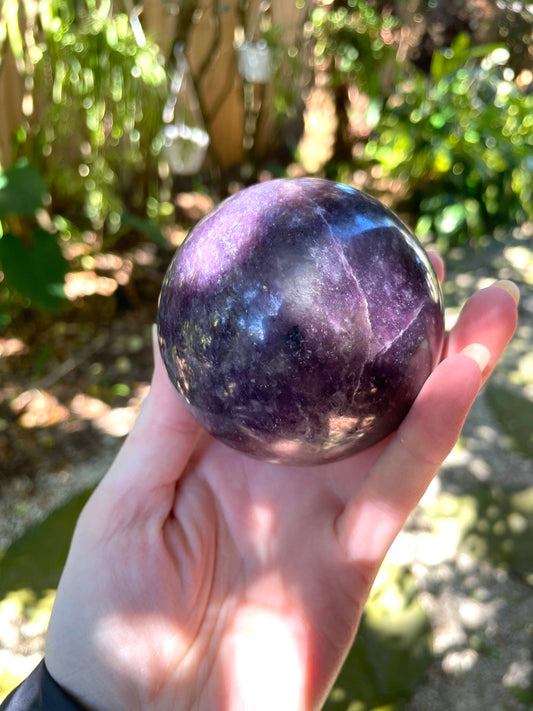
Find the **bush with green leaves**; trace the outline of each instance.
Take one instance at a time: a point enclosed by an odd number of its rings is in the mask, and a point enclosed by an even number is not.
[[[429,77],[411,67],[389,99],[373,136],[366,146],[368,165],[378,164],[385,175],[401,177],[405,182],[410,196],[406,206],[419,217],[416,230],[419,235],[431,234],[444,245],[452,245],[471,237],[482,236],[500,225],[514,224],[533,217],[533,96],[521,92],[515,82],[514,72],[508,65],[509,51],[501,46],[471,47],[468,37],[459,34],[452,47],[434,54]]]
[[[161,239],[156,223],[145,218],[157,218],[159,206],[157,174],[152,189],[147,184],[158,160],[151,150],[162,121],[162,110],[167,90],[167,75],[156,45],[147,38],[140,42],[127,13],[113,14],[110,0],[54,0],[32,3],[28,0],[7,0],[0,9],[0,61],[9,43],[19,71],[25,76],[26,96],[24,106],[26,118],[15,133],[15,161],[0,174],[0,328],[8,323],[14,310],[30,305],[41,310],[58,311],[65,302],[64,283],[69,266],[61,251],[61,240],[76,239],[84,228],[97,228],[104,236],[105,249],[125,230],[143,232],[156,241]]]
[[[316,66],[327,68],[333,88],[353,81],[377,104],[372,106],[374,114],[383,100],[387,98],[390,88],[389,83],[395,72],[394,66],[396,62],[393,31],[400,24],[395,15],[382,13],[370,3],[365,0],[346,0],[348,2],[314,7],[311,15],[312,33],[315,41],[313,60]]]
[[[19,66],[25,68],[27,86],[31,87],[31,100],[34,110],[17,132],[17,155],[29,158],[46,177],[51,198],[63,214],[79,214],[81,206],[88,223],[100,228],[106,220],[111,231],[118,229],[122,205],[131,206],[132,198],[139,190],[146,201],[145,179],[154,163],[151,154],[152,142],[161,125],[162,109],[167,89],[167,76],[156,45],[148,39],[139,43],[127,13],[113,13],[110,0],[80,0],[52,0],[34,5],[25,1],[16,4],[9,0],[2,13],[11,47]],[[24,17],[19,26],[9,9],[14,5]]]

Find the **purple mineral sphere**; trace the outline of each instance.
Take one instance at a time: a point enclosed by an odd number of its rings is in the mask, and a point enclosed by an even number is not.
[[[225,200],[193,228],[170,264],[160,295],[158,321],[160,348],[170,379],[198,421],[219,440],[254,457],[287,464],[317,464],[336,460],[372,446],[398,427],[439,358],[443,340],[442,296],[436,276],[423,248],[398,218],[380,203],[351,187],[323,179],[279,179],[254,185]]]

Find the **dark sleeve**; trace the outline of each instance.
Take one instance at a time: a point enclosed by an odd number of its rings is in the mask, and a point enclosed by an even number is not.
[[[0,711],[83,711],[82,707],[77,704],[54,680],[49,673],[43,660],[35,669],[4,701],[0,706]]]

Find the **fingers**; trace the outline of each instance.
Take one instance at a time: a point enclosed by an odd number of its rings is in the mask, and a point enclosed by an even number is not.
[[[458,353],[471,343],[481,343],[490,351],[490,357],[488,365],[484,372],[484,381],[488,378],[493,369],[512,336],[515,330],[517,322],[517,306],[519,298],[519,290],[513,282],[505,281],[500,281],[474,294],[466,303],[455,325],[449,335],[445,355],[453,355]]]
[[[427,381],[407,416],[374,466],[353,501],[349,503],[338,524],[338,535],[350,558],[371,568],[379,565],[410,512],[418,502],[438,469],[455,444],[467,414],[481,386],[481,372],[478,363],[469,354],[458,354],[440,363]]]
[[[493,286],[479,292],[469,300],[450,335],[447,355],[428,379],[404,421],[372,468],[370,473],[337,522],[339,539],[351,558],[371,567],[377,567],[411,511],[418,502],[438,469],[455,444],[471,406],[484,380],[493,368],[511,337],[516,325],[516,302],[514,296],[500,286]]]

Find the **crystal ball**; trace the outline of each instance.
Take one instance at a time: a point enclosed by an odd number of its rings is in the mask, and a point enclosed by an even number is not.
[[[442,293],[432,265],[419,241],[391,211],[376,200],[347,185],[315,178],[288,178],[262,182],[242,190],[219,204],[191,230],[169,265],[161,290],[158,308],[158,336],[162,357],[172,383],[200,424],[222,442],[253,457],[277,463],[300,465],[325,463],[352,455],[382,440],[398,427],[440,357],[444,332]]]

